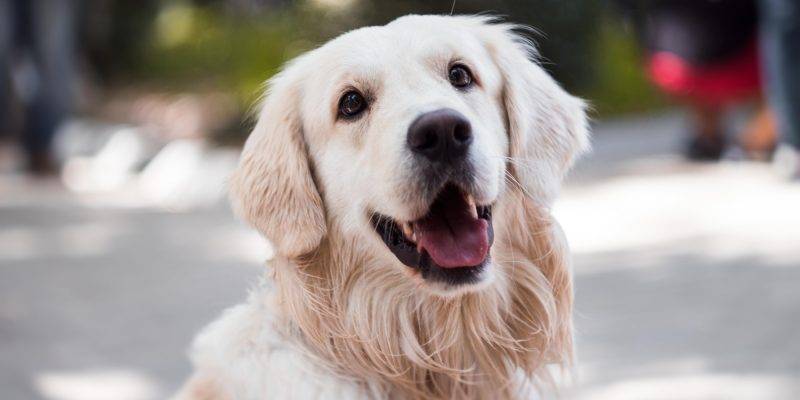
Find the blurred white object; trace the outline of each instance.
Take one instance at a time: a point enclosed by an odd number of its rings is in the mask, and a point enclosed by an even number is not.
[[[773,166],[776,172],[782,177],[789,180],[796,180],[800,179],[800,151],[792,146],[784,144],[782,144],[777,148],[773,158]]]
[[[64,166],[63,175],[64,184],[73,191],[106,191],[120,188],[129,180],[145,157],[146,144],[142,134],[137,128],[129,127],[121,127],[113,134],[96,155],[75,157],[67,160]]]
[[[171,142],[160,151],[144,169],[138,180],[138,185],[145,197],[157,203],[166,204],[175,204],[180,203],[179,198],[188,188],[191,177],[202,161],[206,143],[200,140],[183,139]]]
[[[96,194],[102,194],[103,200],[128,206],[153,206],[176,210],[184,210],[194,207],[209,206],[224,198],[226,193],[226,181],[238,162],[238,150],[232,149],[216,148],[200,138],[186,138],[167,141],[147,128],[102,123],[88,120],[71,120],[60,129],[54,144],[56,155],[63,163],[62,179],[65,186],[74,192]]]
[[[144,169],[138,180],[138,187],[145,198],[160,206],[172,209],[184,209],[197,206],[210,205],[224,197],[226,180],[236,164],[239,155],[236,151],[211,150],[202,139],[180,139],[172,142],[163,148]]]
[[[36,377],[35,385],[40,394],[46,399],[53,400],[104,400],[108,399],[127,400],[146,400],[160,397],[160,392],[153,380],[136,371],[122,370],[99,370],[99,371],[44,373]]]

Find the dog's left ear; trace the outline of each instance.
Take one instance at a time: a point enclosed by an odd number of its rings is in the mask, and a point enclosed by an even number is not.
[[[544,204],[549,205],[556,193],[564,176],[578,156],[589,149],[588,126],[584,101],[565,92],[534,60],[535,52],[533,45],[513,31],[514,25],[492,23],[483,21],[480,31],[484,43],[499,69],[503,80],[502,93],[503,103],[507,116],[507,126],[510,144],[511,172],[528,193]]]

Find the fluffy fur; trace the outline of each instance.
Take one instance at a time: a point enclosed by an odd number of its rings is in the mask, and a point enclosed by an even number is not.
[[[572,359],[572,289],[567,246],[548,210],[562,177],[588,142],[584,103],[563,91],[531,58],[532,47],[513,33],[514,26],[476,17],[407,16],[382,27],[365,28],[344,35],[292,62],[271,81],[257,124],[244,149],[240,164],[231,182],[232,200],[237,213],[272,241],[277,252],[265,279],[244,304],[231,308],[197,337],[192,352],[196,372],[178,395],[178,399],[372,398],[405,399],[530,398],[538,384],[548,381],[547,364],[568,365]],[[495,241],[490,272],[481,283],[465,288],[432,287],[393,257],[368,224],[373,211],[403,219],[418,213],[424,200],[414,196],[416,185],[400,140],[412,119],[422,111],[444,106],[456,108],[470,119],[476,129],[475,151],[469,156],[476,167],[476,199],[494,204]],[[336,100],[347,85],[359,85],[374,102],[364,120],[345,124],[336,120]],[[436,75],[453,58],[469,63],[480,85],[472,94],[457,93]]]

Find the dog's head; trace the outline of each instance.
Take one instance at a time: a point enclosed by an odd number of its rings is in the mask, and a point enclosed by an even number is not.
[[[588,146],[584,104],[561,89],[541,67],[531,60],[531,46],[512,32],[512,26],[474,17],[407,16],[385,26],[365,28],[349,32],[294,60],[271,81],[256,126],[245,146],[240,165],[232,181],[232,200],[239,214],[272,240],[278,255],[301,262],[311,259],[327,234],[345,235],[370,257],[383,260],[388,267],[406,271],[439,294],[481,288],[492,280],[493,210],[511,191],[520,191],[544,208],[548,206],[563,176],[577,154]]]

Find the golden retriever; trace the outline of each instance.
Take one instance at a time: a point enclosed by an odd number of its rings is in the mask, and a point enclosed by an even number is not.
[[[563,177],[577,155],[589,147],[584,102],[566,93],[534,60],[533,46],[513,32],[517,27],[484,17],[405,16],[386,25],[353,30],[294,60],[271,80],[255,128],[246,143],[231,185],[231,199],[237,213],[272,242],[277,253],[266,277],[245,303],[231,308],[198,335],[192,350],[195,373],[176,397],[180,399],[478,399],[530,398],[549,377],[549,365],[569,365],[572,360],[572,288],[567,245],[549,209]]]

